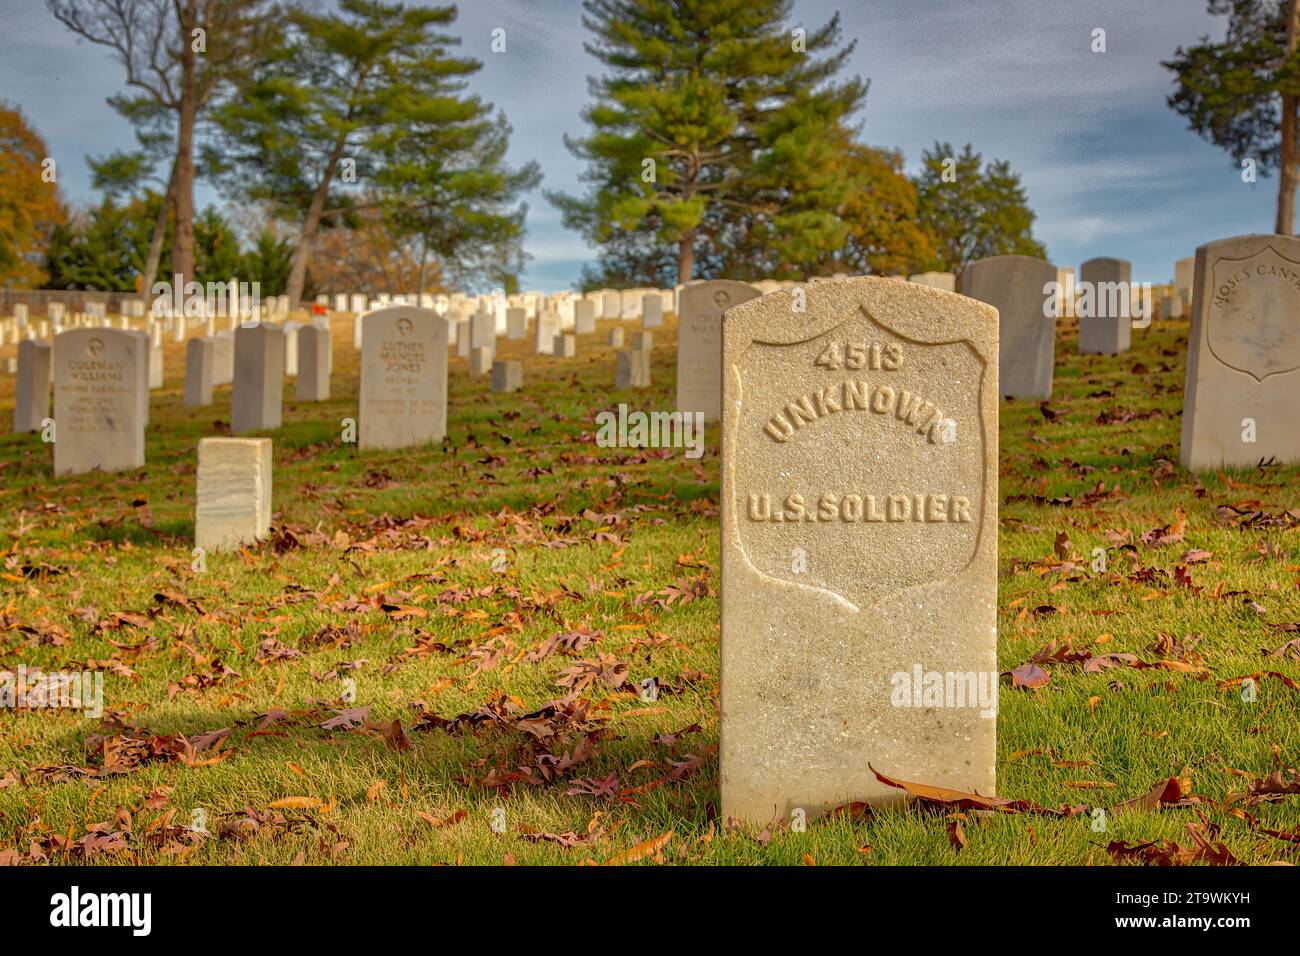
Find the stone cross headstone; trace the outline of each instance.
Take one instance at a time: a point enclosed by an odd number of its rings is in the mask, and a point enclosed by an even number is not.
[[[184,407],[201,407],[211,405],[213,397],[215,352],[215,344],[212,339],[201,337],[189,339],[186,348],[186,368],[183,401]]]
[[[638,350],[621,350],[616,353],[616,376],[615,387],[619,389],[638,388],[648,388],[651,382],[650,352]]]
[[[394,449],[419,446],[442,440],[446,433],[447,396],[448,322],[431,310],[405,306],[377,310],[365,316],[361,371],[359,444],[361,448]]]
[[[1008,255],[981,259],[969,264],[962,274],[962,293],[990,305],[999,310],[999,380],[1002,395],[1024,400],[1046,400],[1052,398],[1056,318],[1044,312],[1054,312],[1059,304],[1050,298],[1058,277],[1056,267],[1050,263],[1030,256]]]
[[[261,323],[253,326],[240,326],[234,333],[235,364],[232,391],[231,432],[236,435],[254,431],[275,429],[281,425],[286,335],[282,327]]]
[[[1183,411],[1180,458],[1183,466],[1193,471],[1252,466],[1271,459],[1284,463],[1300,461],[1300,239],[1276,235],[1244,235],[1210,243],[1197,249]]]
[[[298,401],[327,401],[330,396],[330,382],[332,341],[329,330],[312,325],[299,328],[297,335],[298,349],[298,371],[295,396]]]
[[[52,347],[48,343],[29,340],[19,344],[17,358],[17,375],[15,397],[14,433],[40,431],[44,421],[50,417],[50,390],[53,355]]]
[[[900,793],[876,781],[872,768],[889,777],[989,795],[995,794],[996,641],[998,460],[998,319],[992,306],[896,279],[859,277],[807,284],[804,311],[785,289],[733,307],[724,316],[721,512],[721,815],[761,823],[814,815],[852,801],[893,802]]]
[[[727,309],[761,295],[757,289],[745,283],[728,280],[710,280],[687,285],[680,295],[677,352],[676,409],[681,412],[702,412],[706,421],[716,421],[720,417],[722,384],[721,379],[722,313]]]
[[[55,423],[54,474],[59,475],[97,471],[112,472],[139,468],[145,464],[143,410],[147,405],[145,370],[147,359],[148,338],[134,333],[100,328],[65,330],[54,341],[54,413]]]
[[[220,438],[200,438],[197,455],[195,527],[195,546],[209,553],[233,550],[269,536],[272,504],[272,440],[268,438]]]
[[[1082,263],[1079,271],[1080,299],[1075,303],[1079,314],[1079,350],[1081,354],[1120,354],[1130,348],[1133,313],[1136,305],[1131,280],[1131,264],[1126,260],[1107,258],[1095,258]]]

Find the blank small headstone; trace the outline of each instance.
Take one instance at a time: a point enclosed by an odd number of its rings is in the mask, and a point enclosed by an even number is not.
[[[43,421],[50,417],[50,389],[53,354],[51,345],[42,342],[28,340],[21,343],[18,348],[14,427],[16,434],[41,430]]]
[[[1018,255],[987,257],[968,264],[962,276],[962,293],[999,309],[999,380],[1002,395],[1024,400],[1046,400],[1052,398],[1056,317],[1043,314],[1046,292],[1057,279],[1058,271],[1054,265],[1038,258]]]
[[[211,553],[233,550],[269,536],[272,504],[272,440],[268,438],[221,438],[202,438],[198,446],[196,480],[195,546]]]
[[[496,361],[492,367],[491,390],[497,393],[507,393],[519,390],[523,383],[523,370],[522,363],[518,361],[508,360],[506,361]]]
[[[572,334],[560,334],[555,336],[554,341],[552,354],[557,357],[568,358],[576,357],[576,336]]]
[[[608,341],[609,346],[616,348],[622,348],[624,344],[624,331],[622,327],[616,327],[609,330]]]
[[[646,331],[634,331],[631,336],[631,349],[637,351],[651,351],[653,347],[653,333]]]
[[[295,377],[298,373],[299,364],[298,333],[302,327],[300,323],[294,322],[285,322],[282,327],[285,339],[285,363],[284,374],[288,377]]]
[[[295,395],[297,401],[327,401],[330,396],[330,379],[332,342],[329,331],[310,324],[299,329],[297,334],[298,350],[298,372]]]
[[[616,389],[640,388],[648,388],[651,383],[650,351],[623,350],[616,353]]]
[[[469,357],[469,375],[474,376],[479,376],[487,374],[491,371],[494,359],[493,350],[487,347],[471,347]]]
[[[284,370],[285,333],[282,328],[267,324],[240,326],[235,333],[235,368],[232,395],[231,430],[235,434],[274,429],[281,425]]]
[[[212,339],[201,337],[189,339],[186,348],[186,369],[183,401],[184,407],[201,407],[211,405],[213,397],[215,350],[215,344]]]
[[[474,314],[470,320],[470,326],[469,347],[472,353],[473,349],[486,348],[494,352],[496,336],[496,320],[493,311],[481,310]]]

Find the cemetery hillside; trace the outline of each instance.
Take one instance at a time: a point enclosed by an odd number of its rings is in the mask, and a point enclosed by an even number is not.
[[[1197,885],[1235,894],[1300,861],[1300,241],[1295,228],[1300,0],[1200,5],[1156,31],[1138,5],[1106,0],[1086,15],[1014,2],[969,33],[964,6],[938,3],[925,66],[902,56],[919,35],[913,5],[770,0],[598,0],[556,5],[399,3],[394,0],[47,0],[0,16],[33,49],[69,51],[68,76],[0,103],[0,863],[14,877],[8,905],[53,928],[107,926],[97,893],[121,892],[140,936],[146,896],[159,923],[241,885],[293,911],[319,908],[335,876],[278,867],[436,866],[855,867],[872,895],[894,867],[1053,867],[1041,885],[1035,871],[893,893],[922,901],[982,892],[1022,903],[1026,915],[1069,900],[1098,925],[1135,915],[1123,893]],[[1229,928],[1286,916],[1258,895],[1170,916]],[[348,913],[403,900],[420,874],[362,876]],[[1068,64],[1070,102],[1114,123],[1085,134],[1049,117]],[[1012,78],[997,66],[1005,39],[1061,47]],[[1177,139],[1198,158],[1171,171],[1165,154],[1131,130]],[[935,73],[982,80],[933,99]],[[51,102],[97,130],[91,149]]]

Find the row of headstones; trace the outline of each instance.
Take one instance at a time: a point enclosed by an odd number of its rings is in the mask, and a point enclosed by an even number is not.
[[[682,322],[722,335],[714,382],[723,409],[722,474],[721,810],[725,815],[761,822],[814,814],[856,800],[889,800],[899,793],[876,774],[969,792],[995,793],[995,721],[999,680],[996,649],[999,337],[1010,328],[995,308],[969,297],[939,294],[893,279],[855,278],[763,295],[740,283],[701,283],[683,303]],[[1266,408],[1286,427],[1290,461],[1300,458],[1300,240],[1251,235],[1210,244],[1197,252],[1183,455],[1200,456],[1224,405],[1232,416]],[[448,324],[428,312],[393,310],[372,315],[363,328],[362,446],[395,447],[434,439],[444,430],[446,403],[429,364],[445,363]],[[268,515],[269,446],[200,449],[200,514],[238,485],[249,517]],[[214,506],[198,523],[204,541],[226,519]],[[1225,451],[1209,468],[1236,457]],[[412,424],[436,425],[414,435]],[[229,469],[241,459],[239,480]]]
[[[997,307],[1001,318],[1000,359],[1002,394],[1011,398],[1045,400],[1052,397],[1056,317],[1080,314],[1079,345],[1080,354],[1120,355],[1131,347],[1133,320],[1138,310],[1148,316],[1155,303],[1137,301],[1143,290],[1131,282],[1131,265],[1126,259],[1098,258],[1083,263],[1080,269],[1081,282],[1075,285],[1073,268],[1063,269],[1034,257],[1011,255],[980,259],[968,265],[961,276],[961,293]],[[1163,299],[1160,311],[1161,318],[1181,318],[1184,302],[1190,301],[1192,280],[1186,277],[1186,266],[1195,262],[1189,258],[1176,263],[1174,288]]]

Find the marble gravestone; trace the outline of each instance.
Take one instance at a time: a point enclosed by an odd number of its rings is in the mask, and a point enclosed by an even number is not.
[[[40,431],[44,421],[50,417],[50,389],[53,354],[50,344],[33,340],[25,340],[19,344],[17,358],[17,377],[15,391],[14,433]]]
[[[1194,281],[1195,257],[1181,258],[1175,262],[1174,284],[1174,293],[1186,304],[1191,300]]]
[[[231,432],[236,435],[254,431],[275,429],[281,425],[285,360],[286,334],[281,327],[260,323],[255,325],[238,327],[234,334],[235,361],[231,403]]]
[[[493,312],[486,310],[480,310],[473,315],[470,320],[469,341],[469,349],[486,348],[495,352],[496,330],[496,320]]]
[[[491,376],[491,391],[495,393],[508,393],[518,391],[523,385],[523,367],[520,361],[497,361],[492,365]]]
[[[553,342],[552,355],[563,358],[571,358],[576,356],[576,335],[567,333],[562,333],[555,336]]]
[[[272,440],[268,438],[221,438],[201,438],[198,445],[196,479],[195,546],[211,553],[233,550],[267,537],[270,532],[272,492]]]
[[[657,291],[650,293],[644,294],[642,298],[642,328],[649,329],[661,327],[663,323],[663,296]]]
[[[721,509],[721,814],[758,823],[789,820],[797,810],[810,817],[850,801],[898,801],[900,792],[876,781],[872,768],[892,778],[990,795],[995,792],[996,637],[998,460],[998,319],[996,309],[972,299],[896,279],[856,277],[808,284],[804,312],[787,289],[734,306],[724,314]]]
[[[595,304],[591,301],[586,299],[573,301],[574,329],[577,334],[590,334],[596,332]]]
[[[956,276],[950,272],[931,271],[924,273],[911,275],[908,280],[914,283],[949,292],[956,292]]]
[[[759,296],[759,290],[749,284],[727,280],[711,280],[689,284],[682,290],[678,305],[679,316],[677,350],[676,410],[680,412],[703,412],[706,421],[715,421],[720,417],[722,385],[721,380],[722,314],[726,309]]]
[[[506,312],[507,338],[511,340],[521,340],[526,337],[527,327],[527,310],[522,307],[509,307]]]
[[[143,410],[147,402],[147,337],[130,332],[100,328],[80,328],[59,333],[54,342],[54,416],[56,423],[54,447],[54,474],[59,475],[81,473],[96,470],[107,472],[135,469],[145,465]]]
[[[202,337],[189,339],[186,348],[186,367],[183,400],[184,407],[201,407],[211,405],[213,396],[215,344],[212,339]]]
[[[1300,461],[1300,239],[1276,235],[1244,235],[1210,243],[1197,249],[1192,294],[1192,313],[1184,397],[1180,457],[1183,467],[1193,471],[1252,466],[1272,458],[1284,463]]]
[[[475,347],[470,350],[468,368],[469,375],[476,377],[486,375],[490,373],[494,363],[493,349],[486,347]]]
[[[609,330],[608,337],[608,345],[615,348],[622,348],[624,344],[624,331],[622,327],[614,327]]]
[[[555,339],[560,332],[561,324],[558,313],[548,310],[544,310],[537,315],[534,327],[534,354],[541,355],[553,355]]]
[[[1082,263],[1079,272],[1080,299],[1075,303],[1079,316],[1079,350],[1081,354],[1118,354],[1128,351],[1131,344],[1131,332],[1133,313],[1137,304],[1132,295],[1131,264],[1126,260],[1106,258],[1095,258]]]
[[[332,341],[330,331],[311,324],[299,329],[297,334],[298,364],[298,373],[295,385],[295,396],[297,401],[327,401],[330,396],[330,378],[332,359]]]
[[[365,315],[361,369],[359,441],[360,448],[397,449],[441,441],[446,434],[448,343],[448,323],[434,311],[401,305],[373,312]]]
[[[641,350],[621,350],[616,353],[616,368],[615,385],[616,389],[649,388],[651,381],[650,352]]]
[[[1001,394],[1015,399],[1046,400],[1052,397],[1056,318],[1045,315],[1044,306],[1052,292],[1052,284],[1058,281],[1057,269],[1053,264],[1030,256],[1008,255],[981,259],[968,264],[961,278],[962,293],[996,308],[999,313],[999,377]],[[1060,304],[1052,301],[1052,312]]]

